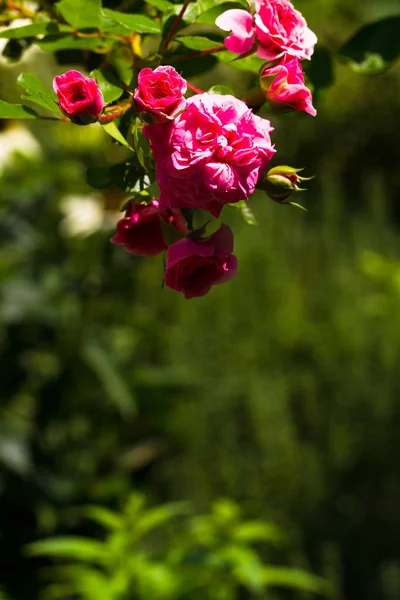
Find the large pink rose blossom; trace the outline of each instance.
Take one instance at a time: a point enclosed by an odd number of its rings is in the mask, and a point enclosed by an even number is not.
[[[84,125],[94,122],[99,118],[105,105],[102,93],[97,83],[94,79],[86,77],[78,71],[72,70],[54,78],[53,87],[59,101],[59,105],[64,114],[71,118],[74,123]]]
[[[267,100],[271,107],[282,112],[298,111],[302,111],[314,116],[317,112],[312,104],[312,96],[310,90],[305,86],[304,75],[300,62],[296,57],[285,56],[279,63],[271,67],[266,66],[262,71],[260,77],[261,88],[264,92]]]
[[[208,238],[199,238],[195,239],[185,238],[171,245],[168,249],[164,281],[166,285],[184,294],[186,299],[206,295],[212,286],[227,281],[236,275],[237,260],[233,253],[233,233],[227,225],[222,225],[220,229]]]
[[[187,101],[185,111],[170,123],[149,125],[144,128],[143,132],[150,140],[156,163],[156,176],[160,191],[160,206],[174,208],[203,208],[218,218],[224,203],[234,203],[248,198],[253,192],[259,177],[266,169],[274,151],[269,135],[272,129],[269,121],[254,115],[245,103],[230,95],[204,93],[193,96]]]
[[[250,51],[255,40],[257,47],[257,55],[261,58],[271,61],[276,60],[286,55],[295,56],[300,60],[311,59],[317,39],[315,34],[308,27],[306,21],[300,12],[294,8],[290,0],[255,0],[255,12],[253,20],[249,12],[239,9],[232,9],[225,12],[217,18],[216,23],[222,30],[233,32],[225,40],[226,47],[233,52],[240,54]]]
[[[164,240],[163,234],[160,222],[160,218],[183,233],[187,233],[184,219],[180,212],[168,210],[159,211],[159,204],[157,200],[153,200],[150,204],[141,204],[131,201],[128,206],[125,216],[116,225],[117,232],[110,241],[115,244],[124,246],[125,250],[130,253],[141,256],[155,256],[168,248]]]
[[[138,86],[134,93],[134,97],[137,103],[139,110],[147,112],[151,114],[160,122],[167,120],[168,117],[172,117],[177,113],[184,108],[186,101],[184,95],[187,89],[187,83],[177,72],[172,66],[159,66],[154,71],[150,68],[145,68],[140,71],[138,78]]]

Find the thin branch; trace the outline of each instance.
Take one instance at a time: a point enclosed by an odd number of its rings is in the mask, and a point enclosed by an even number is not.
[[[160,51],[163,56],[166,52],[169,44],[172,39],[177,31],[179,25],[182,20],[188,6],[191,0],[184,0],[184,2],[181,10],[174,22],[170,30],[161,47]]]

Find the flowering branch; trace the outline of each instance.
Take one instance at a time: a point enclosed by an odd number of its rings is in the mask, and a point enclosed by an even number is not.
[[[161,47],[160,51],[162,56],[164,56],[167,50],[169,44],[177,31],[179,25],[182,20],[188,6],[191,0],[184,0],[184,2],[181,10],[174,22],[172,26]]]

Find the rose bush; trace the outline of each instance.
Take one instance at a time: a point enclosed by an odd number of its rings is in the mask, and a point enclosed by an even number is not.
[[[64,114],[70,118],[75,124],[88,124],[97,120],[101,114],[105,105],[102,93],[97,83],[94,79],[86,77],[79,72],[74,70],[70,70],[64,74],[54,78],[53,87],[59,101],[59,105]]]
[[[139,110],[150,113],[159,121],[164,121],[168,118],[171,118],[184,108],[186,102],[184,95],[187,90],[187,83],[177,72],[172,66],[160,66],[153,70],[149,68],[145,68],[140,71],[138,78],[138,86],[135,91],[134,96]]]
[[[145,135],[149,138],[156,163],[156,176],[160,191],[160,206],[174,208],[202,208],[218,218],[224,204],[237,202],[247,198],[254,192],[259,176],[266,168],[275,151],[269,135],[272,129],[269,121],[254,115],[245,103],[230,95],[203,93],[188,99],[185,111],[172,122],[165,125],[147,125],[143,130]]]
[[[184,294],[186,299],[205,295],[213,286],[227,281],[236,275],[237,260],[233,253],[233,233],[227,225],[222,225],[218,231],[209,237],[193,239],[185,238],[171,245],[168,250],[164,281],[167,286]]]

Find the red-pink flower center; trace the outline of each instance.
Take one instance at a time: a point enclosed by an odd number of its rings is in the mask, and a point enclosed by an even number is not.
[[[150,88],[151,94],[154,98],[159,99],[160,99],[166,96],[170,95],[170,87],[168,82],[164,80],[158,79],[157,79],[150,84]]]
[[[87,93],[84,84],[84,82],[80,81],[76,82],[74,82],[69,88],[68,90],[70,94],[70,96],[69,100],[72,102],[78,102],[83,101],[87,99]]]

